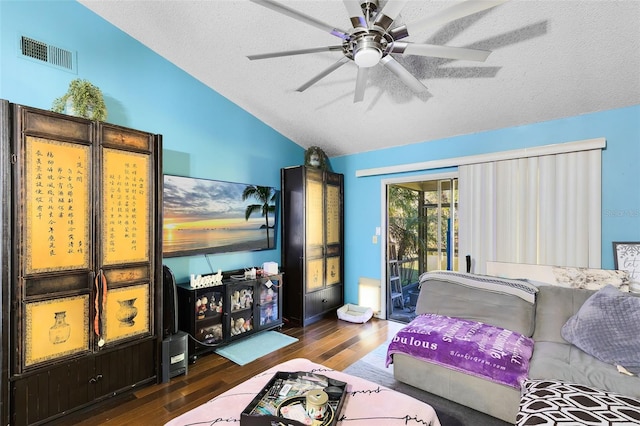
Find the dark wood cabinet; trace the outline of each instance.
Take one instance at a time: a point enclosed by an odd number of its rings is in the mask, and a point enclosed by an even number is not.
[[[343,281],[343,231],[343,175],[305,166],[281,169],[283,222],[282,231],[282,267],[287,276],[287,285],[284,292],[284,318],[293,324],[304,326],[333,313],[342,305],[344,300]]]
[[[3,369],[9,382],[7,419],[13,425],[42,423],[136,386],[157,380],[160,324],[161,286],[160,210],[161,194],[161,136],[101,122],[96,122],[1,101],[4,125],[8,129],[1,141],[4,158],[10,158],[10,165],[2,174],[12,185],[3,188],[2,200],[10,203],[9,218],[4,216],[2,233],[12,254],[11,261],[3,271],[2,301],[9,329],[3,324]]]
[[[190,283],[177,284],[179,329],[190,334],[194,338],[189,340],[189,361],[193,362],[201,355],[211,352],[225,344],[250,336],[257,332],[282,327],[282,300],[283,274],[277,274],[249,279],[233,279],[232,276],[241,276],[241,271],[232,274],[226,273],[222,284],[196,288],[191,287]]]
[[[16,412],[14,424],[37,424],[67,412],[94,404],[137,385],[149,383],[156,374],[153,361],[156,351],[156,342],[148,338],[140,343],[127,345],[99,354],[59,362],[48,368],[44,372],[28,373],[14,382],[11,405],[19,408]]]

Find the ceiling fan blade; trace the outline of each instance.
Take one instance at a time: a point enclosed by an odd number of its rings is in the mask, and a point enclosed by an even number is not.
[[[320,29],[328,32],[333,35],[345,40],[349,38],[348,32],[335,27],[287,6],[272,0],[249,0],[255,3],[308,24]]]
[[[346,8],[351,22],[354,29],[357,28],[361,28],[368,29],[368,23],[365,17],[361,8],[359,0],[343,0],[344,4]]]
[[[426,92],[428,90],[426,86],[414,76],[410,72],[394,59],[390,55],[386,55],[388,56],[383,57],[380,61],[385,67],[396,75],[401,81],[415,92],[420,93]]]
[[[368,75],[369,67],[358,67],[358,72],[356,82],[356,86],[354,98],[354,103],[363,101]]]
[[[439,12],[416,21],[394,29],[390,33],[396,40],[408,36],[427,29],[441,26],[455,20],[492,8],[504,3],[510,0],[469,0],[454,5]]]
[[[249,55],[246,57],[250,60],[255,60],[272,58],[279,57],[296,55],[329,51],[343,51],[343,47],[340,45],[336,46],[329,46],[313,48],[285,51],[278,52]]]
[[[397,17],[408,2],[408,0],[389,0],[377,16],[375,20],[374,25],[380,27],[386,31]]]
[[[395,20],[408,2],[408,0],[388,0],[384,7],[380,12],[388,17],[392,20]]]
[[[459,60],[466,60],[484,62],[491,52],[483,50],[427,44],[421,44],[401,42],[394,42],[391,48],[391,53],[400,53],[404,55],[412,55],[450,59]]]
[[[345,63],[351,60],[344,55],[340,60],[333,64],[329,67],[295,90],[302,92],[329,74],[337,69]]]

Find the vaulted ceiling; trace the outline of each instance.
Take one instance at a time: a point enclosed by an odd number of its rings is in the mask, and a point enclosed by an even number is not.
[[[248,60],[246,55],[337,45],[342,42],[329,32],[247,0],[79,0],[87,7],[194,77],[303,147],[321,146],[329,156],[350,154],[555,119],[640,104],[640,0],[512,0],[498,6],[411,35],[405,41],[488,50],[492,52],[484,62],[391,54],[395,59],[427,87],[427,92],[415,93],[386,67],[379,64],[370,69],[363,101],[354,103],[358,67],[351,60],[302,92],[295,90],[344,56],[340,50],[256,60]],[[349,31],[352,26],[343,0],[275,0],[280,3],[330,25]],[[457,1],[411,1],[401,11],[393,26],[411,23],[453,6]],[[381,9],[387,2],[380,0]]]

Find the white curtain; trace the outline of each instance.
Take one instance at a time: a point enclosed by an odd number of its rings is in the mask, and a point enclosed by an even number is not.
[[[482,274],[486,273],[486,261],[495,261],[564,266],[601,268],[601,149],[582,151],[459,166],[459,248],[461,256],[470,255],[472,260],[472,272]]]

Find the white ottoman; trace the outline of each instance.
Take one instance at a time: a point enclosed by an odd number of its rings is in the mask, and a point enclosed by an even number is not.
[[[360,426],[386,426],[415,424],[425,426],[441,426],[437,416],[431,406],[413,398],[372,382],[334,370],[308,360],[299,358],[284,362],[223,393],[198,407],[166,423],[171,426],[202,424],[212,424],[223,419],[225,425],[240,425],[240,415],[243,410],[278,371],[288,371],[293,372],[302,371],[318,373],[348,383],[347,394],[343,409],[338,418],[337,425]]]

